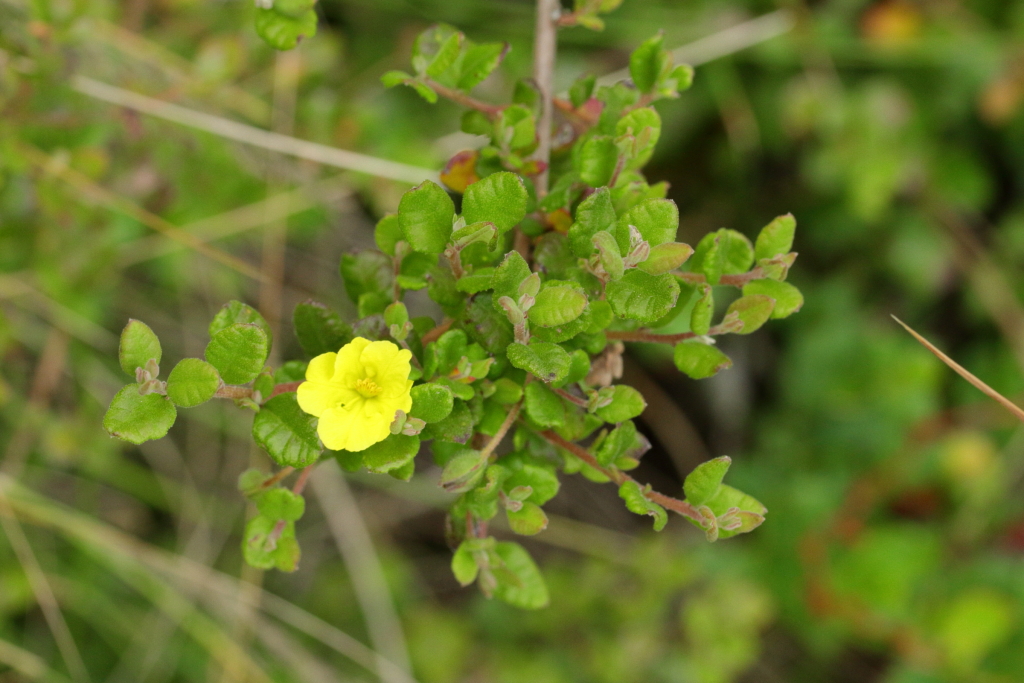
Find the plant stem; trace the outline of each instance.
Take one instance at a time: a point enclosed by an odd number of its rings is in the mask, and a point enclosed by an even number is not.
[[[483,112],[493,119],[504,109],[504,106],[488,104],[460,91],[444,86],[429,78],[424,78],[423,82],[431,88],[441,96],[465,107]]]
[[[481,451],[482,458],[488,458],[501,442],[511,427],[518,415],[522,405],[522,400],[513,406],[510,410],[504,421],[497,432]]]
[[[451,319],[444,319],[441,324],[440,324],[431,330],[427,331],[421,338],[421,343],[425,345],[430,342],[435,341],[446,332],[450,328],[454,321]]]
[[[252,396],[253,392],[252,388],[244,386],[224,385],[217,389],[214,395],[215,398],[220,398],[235,399],[248,398]]]
[[[283,393],[295,392],[300,384],[302,384],[302,380],[292,382],[277,384],[271,392],[270,396],[264,398],[266,399],[271,398]]]
[[[759,266],[746,273],[738,274],[730,274],[722,275],[718,284],[741,287],[751,281],[764,278],[765,276],[763,269]],[[702,273],[682,272],[675,271],[674,274],[680,277],[685,281],[691,284],[698,284],[707,282],[706,276]]]
[[[587,408],[589,405],[588,401],[580,397],[578,397],[563,389],[559,388],[553,388],[553,390],[556,394],[580,407]]]
[[[263,489],[269,488],[275,485],[289,475],[294,471],[294,467],[288,466],[280,470],[271,477],[265,480],[260,488]]]
[[[640,485],[642,490],[646,488],[626,473],[614,468],[608,468],[600,464],[595,457],[582,447],[577,444],[567,441],[551,430],[546,430],[537,433],[543,438],[553,445],[568,451],[585,462],[589,466],[599,471],[617,485],[620,486],[627,481],[631,481]],[[699,522],[703,519],[702,515],[688,502],[667,496],[658,492],[645,490],[644,494],[647,499],[679,514]]]
[[[311,474],[315,466],[315,464],[306,467],[302,470],[297,478],[292,490],[297,495],[301,495]]]
[[[305,487],[309,477],[316,464],[305,467],[301,472],[292,488],[292,492],[297,495],[301,495]],[[280,538],[287,524],[287,520],[281,519],[276,522],[272,530],[268,536],[267,544],[272,544],[272,547],[276,547],[276,543]],[[289,474],[294,468],[288,467]],[[285,470],[280,471],[285,473]]]
[[[548,166],[550,159],[553,119],[554,73],[557,45],[557,23],[561,10],[559,0],[537,0],[536,13],[533,78],[541,94],[541,112],[538,124],[538,146],[533,157]],[[547,194],[549,173],[546,167],[536,178],[535,184],[538,197],[542,197]]]
[[[636,331],[608,331],[605,333],[608,339],[626,342],[636,342],[659,343],[674,344],[686,340],[695,338],[698,336],[692,332],[673,334],[659,334],[640,330]]]

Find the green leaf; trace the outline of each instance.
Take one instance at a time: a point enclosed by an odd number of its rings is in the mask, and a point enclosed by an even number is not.
[[[547,587],[539,570],[527,551],[521,545],[511,542],[497,542],[495,551],[504,564],[505,572],[496,572],[495,575],[498,580],[494,593],[496,597],[514,606],[524,609],[541,609],[549,604],[549,596]]]
[[[649,258],[636,266],[647,273],[653,275],[658,275],[675,270],[681,266],[693,253],[693,248],[684,243],[668,242],[651,247]]]
[[[346,291],[351,301],[358,304],[363,296],[367,294],[379,295],[390,302],[392,293],[392,287],[394,280],[394,272],[392,259],[384,254],[375,251],[366,250],[357,252],[342,254],[339,269]]]
[[[254,380],[263,368],[269,352],[269,345],[267,335],[259,326],[249,323],[236,323],[216,333],[207,346],[205,352],[205,359],[216,368],[224,382],[228,384],[245,384]]]
[[[553,384],[557,388],[571,385],[584,380],[590,372],[591,368],[590,356],[584,349],[576,349],[570,353],[570,369],[565,378]]]
[[[305,509],[305,502],[302,496],[284,488],[271,488],[258,496],[255,502],[260,515],[276,520],[297,521],[303,516]]]
[[[119,360],[122,370],[133,378],[136,378],[136,369],[140,367],[144,368],[149,360],[155,360],[158,365],[162,357],[161,345],[157,336],[146,324],[138,320],[130,319],[121,334],[119,346]]]
[[[619,497],[623,499],[628,510],[638,515],[648,515],[654,518],[653,529],[660,532],[667,524],[668,516],[664,508],[646,498],[643,490],[638,483],[632,480],[628,480],[619,487]]]
[[[600,407],[595,411],[596,415],[607,423],[620,423],[638,416],[643,412],[647,405],[641,393],[634,388],[626,385],[615,385],[610,387],[605,387],[598,391],[599,399],[610,400],[607,404]]]
[[[788,253],[792,250],[795,233],[796,223],[793,214],[787,214],[776,218],[763,228],[757,237],[754,249],[754,259],[758,260]]]
[[[433,383],[427,383],[414,386],[411,391],[413,403],[409,415],[429,423],[438,422],[446,418],[452,411],[454,404],[454,398],[452,392],[448,387]]]
[[[758,527],[764,520],[767,509],[761,502],[748,494],[725,484],[721,484],[714,496],[704,504],[711,510],[718,519],[726,515],[731,508],[737,508],[740,512],[736,517],[740,522],[740,527],[730,530],[722,528],[721,519],[719,521],[718,538],[728,538],[741,533],[746,533]]]
[[[581,202],[576,211],[575,220],[568,233],[570,246],[574,255],[581,258],[586,258],[594,252],[593,237],[598,231],[615,229],[616,221],[616,214],[614,209],[610,190],[603,186]]]
[[[372,473],[386,473],[402,467],[414,459],[419,450],[420,440],[419,436],[411,436],[400,434],[392,434],[382,441],[372,445],[363,451],[363,464]]]
[[[475,294],[492,288],[492,281],[494,272],[494,268],[482,268],[465,275],[457,281],[456,286],[458,290],[470,294]]]
[[[437,255],[443,252],[451,234],[455,212],[454,204],[447,192],[434,182],[428,180],[406,192],[400,200],[398,215],[402,232],[405,240],[414,251]]]
[[[110,435],[137,445],[147,441],[161,438],[166,435],[176,418],[176,410],[172,402],[165,396],[154,393],[143,395],[139,394],[139,384],[127,384],[115,395],[103,419],[103,427]]]
[[[675,304],[680,292],[679,284],[669,272],[655,277],[637,269],[631,269],[619,280],[607,284],[606,291],[606,298],[616,316],[625,319],[631,319],[643,323],[653,323],[668,313]]]
[[[521,535],[535,535],[546,529],[548,524],[548,518],[542,509],[536,504],[526,501],[518,511],[506,510],[509,526],[514,533]]]
[[[591,98],[596,82],[596,75],[590,74],[579,78],[570,86],[569,93],[569,97],[573,107],[577,109],[583,106]]]
[[[765,324],[772,315],[775,305],[775,300],[768,296],[757,294],[743,296],[731,303],[726,313],[727,320],[731,314],[735,314],[743,324],[742,329],[738,330],[736,334],[749,334],[755,331]]]
[[[691,331],[697,335],[707,335],[710,329],[714,310],[714,300],[713,289],[710,285],[702,283],[698,285],[699,298],[697,299],[691,312],[690,327]]]
[[[503,405],[509,405],[517,402],[523,397],[523,389],[519,384],[508,378],[503,377],[494,382],[494,392],[491,397],[492,400]]]
[[[648,199],[639,203],[620,217],[617,222],[616,236],[621,254],[629,253],[630,241],[629,225],[635,226],[652,248],[658,245],[675,241],[679,222],[678,209],[674,201],[665,199]]]
[[[380,79],[385,88],[391,88],[404,83],[413,78],[413,76],[400,70],[391,70],[382,75]]]
[[[594,246],[598,251],[600,260],[600,264],[611,280],[617,280],[621,278],[625,271],[625,265],[616,240],[610,232],[601,230],[593,235],[592,240]]]
[[[252,433],[254,439],[270,456],[279,465],[303,468],[316,462],[319,458],[322,450],[316,431],[316,418],[302,411],[297,402],[295,393],[285,393],[272,398],[264,404],[254,418]]]
[[[726,369],[732,366],[732,361],[722,352],[714,346],[696,342],[685,342],[676,345],[674,351],[674,361],[677,368],[685,374],[694,379],[701,379],[713,376],[721,370]]]
[[[725,260],[726,250],[722,244],[722,236],[720,231],[707,234],[698,244],[690,265],[692,272],[704,274],[709,285],[718,285],[725,268]]]
[[[464,36],[458,32],[453,32],[441,41],[437,50],[433,55],[426,70],[427,76],[437,80],[451,80],[442,78],[455,63],[461,52]]]
[[[607,466],[611,465],[621,457],[629,457],[635,455],[639,457],[649,446],[645,439],[639,435],[635,425],[631,420],[626,420],[610,432],[603,438],[598,439],[591,449],[600,464]]]
[[[294,49],[302,39],[315,36],[318,22],[316,12],[311,9],[297,17],[291,17],[271,9],[256,8],[255,21],[255,29],[258,35],[268,44],[275,49],[283,51]]]
[[[445,465],[439,482],[442,488],[451,493],[460,493],[473,489],[483,476],[487,466],[488,458],[483,456],[481,451],[470,449],[457,451]]]
[[[497,302],[504,295],[517,301],[519,294],[519,288],[522,283],[531,273],[529,266],[523,257],[517,251],[510,251],[494,273],[492,282],[493,286],[493,295],[492,299],[494,308],[504,316],[504,311]]]
[[[501,234],[513,228],[525,217],[528,200],[528,194],[522,178],[513,173],[502,171],[488,176],[470,185],[465,191],[462,208],[462,214],[468,224],[480,222],[489,222],[494,224]]]
[[[663,33],[659,34],[645,41],[632,52],[629,62],[629,72],[635,86],[642,93],[650,93],[658,83],[667,65],[668,52],[663,49]]]
[[[601,187],[609,184],[618,162],[619,151],[614,139],[610,136],[595,135],[586,140],[581,146],[577,162],[577,169],[580,175],[580,179],[592,187]]]
[[[300,17],[313,8],[316,0],[273,0],[273,10],[290,17],[296,18]]]
[[[620,137],[629,134],[633,135],[635,139],[635,149],[632,157],[625,166],[629,169],[638,169],[649,161],[659,139],[662,125],[660,117],[654,107],[641,107],[630,112],[621,118],[616,125],[616,136]]]
[[[743,288],[743,295],[763,295],[773,298],[776,303],[771,315],[771,319],[778,319],[785,318],[799,311],[803,306],[804,298],[801,292],[794,286],[786,282],[768,279],[749,281]]]
[[[255,308],[236,300],[233,300],[222,306],[211,322],[208,328],[208,334],[212,338],[219,332],[233,324],[239,323],[246,324],[255,324],[266,334],[268,346],[272,346],[273,340],[272,330],[266,320]]]
[[[279,536],[275,541],[271,538],[279,521],[259,514],[247,523],[242,543],[243,556],[250,566],[261,569],[277,569],[290,572],[296,569],[300,555],[300,551],[295,537],[294,522],[285,522]]]
[[[470,585],[476,580],[479,570],[477,562],[474,556],[475,539],[470,539],[461,543],[453,555],[451,565],[452,571],[457,581],[464,587]]]
[[[687,501],[696,506],[701,506],[717,494],[719,488],[731,464],[731,459],[727,456],[721,456],[701,464],[687,475],[684,482],[684,493]]]
[[[538,505],[543,505],[556,496],[560,488],[560,483],[553,466],[536,464],[531,462],[526,462],[513,469],[511,474],[504,483],[504,491],[509,492],[518,487],[529,487],[532,493],[525,499]],[[502,463],[509,463],[510,458],[502,458]]]
[[[388,213],[382,218],[378,222],[375,227],[374,235],[376,245],[380,251],[390,256],[394,256],[397,243],[404,239],[400,220],[397,214]]]
[[[687,90],[692,86],[695,74],[693,67],[688,64],[682,64],[675,67],[671,73],[670,78],[675,80],[676,84],[675,87],[677,92],[683,92]]]
[[[432,424],[428,424],[420,436],[424,438],[453,443],[466,443],[473,434],[474,421],[472,413],[464,401],[456,401],[450,414],[444,419]]]
[[[173,369],[168,378],[166,387],[167,395],[176,405],[183,407],[193,407],[201,404],[211,399],[215,394],[221,383],[220,377],[216,369],[210,364],[202,360],[194,358],[187,358],[180,361]]]
[[[546,342],[531,342],[528,346],[517,343],[510,344],[507,350],[507,354],[509,361],[513,366],[531,373],[545,382],[555,382],[564,378],[568,373],[571,363],[570,355],[559,345]]]
[[[534,113],[529,107],[514,104],[504,108],[500,113],[494,125],[495,129],[495,144],[499,146],[506,146],[512,150],[520,150],[525,152],[534,148],[536,144],[536,121]]]
[[[545,327],[553,327],[566,324],[580,317],[587,305],[587,298],[580,285],[570,284],[556,284],[549,280],[537,295],[535,305],[528,311],[528,317],[531,323]]]
[[[543,382],[532,382],[526,385],[524,392],[525,398],[524,405],[527,415],[538,425],[545,428],[561,426],[565,420],[565,406],[560,397],[550,389]]]
[[[497,312],[492,304],[491,295],[476,295],[466,309],[464,326],[473,339],[491,354],[502,356],[514,337],[512,326],[504,315]]]
[[[414,80],[406,83],[412,88],[426,101],[431,104],[435,104],[438,100],[438,96],[435,90],[429,86],[419,81]]]
[[[471,46],[465,51],[461,63],[461,73],[458,81],[457,88],[464,91],[469,91],[481,83],[493,72],[498,68],[510,48],[509,43],[486,43]]]
[[[352,328],[336,313],[323,304],[310,300],[297,304],[293,316],[294,331],[299,342],[306,354],[313,357],[330,352],[337,352],[353,338]]]

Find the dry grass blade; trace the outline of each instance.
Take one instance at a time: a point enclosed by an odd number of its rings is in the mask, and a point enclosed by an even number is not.
[[[0,639],[0,663],[9,667],[28,680],[41,680],[62,683],[68,679],[61,674],[49,668],[42,658],[7,641]]]
[[[261,129],[217,116],[186,108],[80,76],[75,76],[72,80],[74,89],[91,97],[239,142],[344,169],[413,184],[417,184],[429,179],[437,179],[437,172],[432,170],[336,148]]]
[[[1024,410],[999,393],[960,365],[895,316],[892,316],[894,320],[907,330],[913,337],[946,364],[975,387],[994,400],[1002,405],[1024,423]]]

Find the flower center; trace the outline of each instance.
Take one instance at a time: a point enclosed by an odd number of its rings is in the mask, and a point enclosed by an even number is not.
[[[368,378],[364,378],[356,381],[354,388],[359,394],[366,398],[371,398],[377,396],[382,392],[382,388],[377,385],[374,381]]]

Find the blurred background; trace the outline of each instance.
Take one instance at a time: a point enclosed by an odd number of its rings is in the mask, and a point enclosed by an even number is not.
[[[890,320],[897,314],[1003,394],[1024,393],[1024,196],[1024,2],[1013,0],[626,0],[601,34],[578,28],[562,32],[557,78],[563,88],[582,72],[605,74],[625,66],[630,49],[661,29],[670,48],[706,38],[693,90],[658,107],[666,125],[647,177],[667,181],[683,215],[679,239],[694,244],[707,232],[725,226],[753,235],[773,217],[792,210],[799,222],[792,279],[807,296],[802,312],[750,336],[723,339],[736,366],[711,380],[692,382],[673,369],[668,348],[629,347],[625,376],[650,402],[640,426],[655,444],[636,476],[670,494],[700,461],[726,453],[735,459],[730,481],[768,505],[768,522],[748,536],[708,545],[700,532],[676,517],[661,535],[623,508],[613,489],[566,476],[548,531],[525,541],[551,586],[551,607],[526,613],[457,587],[443,535],[443,504],[427,459],[411,484],[373,476],[321,477],[298,531],[304,552],[299,572],[263,574],[243,567],[238,544],[247,506],[234,487],[241,470],[270,463],[249,439],[249,413],[214,403],[182,413],[169,438],[134,448],[108,438],[100,424],[105,407],[122,382],[116,360],[117,335],[129,317],[143,319],[161,336],[166,360],[202,355],[209,318],[232,297],[259,306],[277,330],[277,359],[302,357],[289,325],[293,305],[311,296],[355,316],[336,271],[342,252],[372,245],[372,227],[411,183],[344,171],[167,121],[197,112],[318,143],[434,171],[466,144],[454,104],[427,105],[409,89],[383,90],[378,76],[407,64],[413,37],[432,22],[450,22],[478,41],[508,40],[513,48],[501,71],[478,90],[480,99],[504,102],[516,78],[529,75],[534,6],[524,0],[320,0],[320,33],[290,53],[275,55],[252,31],[252,3],[187,0],[0,0],[0,578],[0,681],[232,681],[848,683],[1020,682],[1024,675],[1024,434],[1011,417],[941,365]],[[431,313],[427,300],[413,296],[413,312]]]

